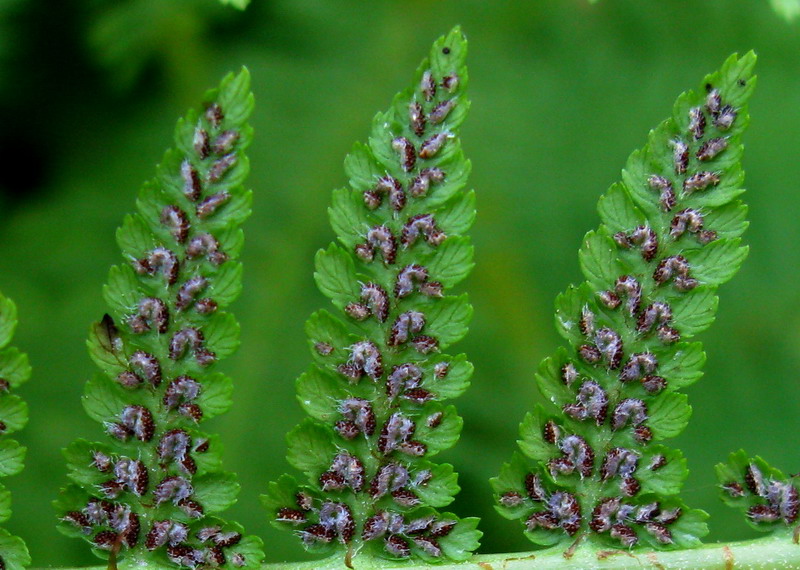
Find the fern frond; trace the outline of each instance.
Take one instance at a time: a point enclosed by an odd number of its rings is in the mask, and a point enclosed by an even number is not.
[[[221,471],[221,447],[217,438],[198,429],[201,421],[224,412],[231,406],[232,381],[214,369],[217,361],[231,354],[238,345],[239,326],[233,315],[222,311],[240,294],[242,269],[237,260],[244,240],[240,225],[250,214],[251,192],[242,186],[250,166],[244,152],[252,140],[252,128],[246,123],[254,104],[247,71],[225,77],[218,89],[208,92],[203,112],[192,111],[176,125],[175,148],[166,152],[155,179],[145,184],[139,195],[136,214],[126,217],[116,236],[126,262],[111,268],[104,294],[110,312],[91,329],[87,348],[101,372],[86,385],[83,403],[87,413],[103,425],[109,440],[104,444],[78,440],[65,450],[72,483],[55,503],[61,521],[59,527],[67,535],[86,539],[98,555],[113,562],[122,557],[125,566],[197,567],[201,566],[256,567],[262,558],[260,539],[243,536],[241,527],[215,517],[236,501],[238,486],[233,475]]]
[[[31,370],[26,354],[9,345],[17,325],[17,309],[13,302],[0,293],[0,477],[18,474],[23,470],[26,448],[6,436],[23,428],[28,421],[28,410],[26,402],[11,392],[30,378]],[[19,570],[27,566],[31,561],[27,548],[23,540],[0,527],[0,568]],[[11,515],[11,493],[0,483],[0,523],[8,521]]]
[[[700,344],[687,341],[712,324],[718,303],[716,289],[735,274],[748,252],[739,239],[746,227],[746,208],[738,198],[742,192],[741,135],[748,123],[747,102],[756,81],[751,75],[756,56],[730,57],[719,72],[706,76],[700,90],[679,96],[671,117],[650,133],[646,147],[630,155],[620,183],[614,184],[599,202],[600,228],[587,234],[578,256],[586,282],[565,292],[556,300],[556,326],[569,345],[541,363],[536,379],[545,403],[521,423],[521,451],[493,482],[501,515],[523,521],[527,537],[539,545],[578,543],[584,539],[614,548],[646,544],[658,548],[695,546],[706,532],[704,512],[687,508],[677,495],[688,472],[680,452],[655,443],[681,433],[692,411],[680,389],[700,379],[705,358]]]
[[[459,487],[452,466],[432,464],[430,457],[456,443],[463,423],[453,407],[441,403],[464,392],[473,368],[463,355],[452,357],[442,352],[465,335],[472,310],[465,295],[454,296],[447,293],[472,269],[472,245],[464,234],[474,219],[474,193],[463,190],[471,166],[463,155],[457,133],[470,104],[466,97],[466,42],[458,27],[434,43],[430,56],[417,71],[414,86],[396,96],[389,111],[376,115],[368,145],[357,144],[344,163],[351,187],[335,191],[329,219],[341,242],[317,253],[315,278],[321,291],[332,300],[337,314],[322,310],[311,316],[306,327],[315,364],[297,381],[298,399],[310,418],[289,434],[289,462],[307,476],[310,483],[299,486],[290,476],[273,483],[263,501],[277,526],[297,531],[308,550],[342,556],[348,567],[354,557],[403,559],[416,558],[429,562],[466,559],[477,546],[476,521],[436,510],[451,503]]]

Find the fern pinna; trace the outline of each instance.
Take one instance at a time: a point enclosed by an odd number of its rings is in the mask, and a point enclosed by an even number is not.
[[[800,542],[800,526],[796,525],[800,510],[800,497],[798,475],[787,477],[780,471],[772,467],[760,457],[750,458],[741,450],[731,455],[727,464],[718,464],[716,468],[718,478],[721,485],[721,496],[724,502],[730,506],[744,511],[746,520],[751,527],[763,532],[768,531],[773,533],[777,539],[787,539],[790,535],[795,544]]]
[[[247,120],[254,104],[247,71],[225,77],[218,89],[208,92],[203,112],[192,111],[176,125],[175,148],[166,152],[155,179],[143,186],[137,202],[138,212],[126,218],[116,237],[127,262],[111,269],[104,294],[110,313],[91,328],[88,350],[102,372],[87,383],[83,403],[88,414],[103,425],[110,441],[98,444],[79,439],[65,450],[72,482],[55,503],[65,535],[85,537],[99,556],[109,558],[112,568],[119,557],[123,567],[255,567],[262,559],[260,540],[243,536],[241,527],[213,516],[234,503],[239,488],[232,474],[221,472],[221,446],[217,438],[198,430],[200,421],[227,411],[231,404],[232,380],[213,369],[216,362],[232,353],[238,345],[238,324],[232,315],[222,311],[241,291],[241,265],[236,261],[244,241],[240,225],[250,214],[251,193],[242,186],[250,166],[244,152],[253,135]]]
[[[15,348],[8,346],[11,341],[17,325],[17,310],[15,304],[0,293],[0,433],[4,436],[22,429],[28,420],[28,411],[26,403],[18,396],[10,392],[29,379],[31,371],[27,356]],[[0,528],[0,570],[19,570],[30,564],[31,560],[25,544],[21,538],[12,535],[4,529]],[[16,441],[3,436],[0,440],[0,477],[14,475],[22,471],[26,449]],[[0,483],[0,523],[7,521],[11,515],[11,493]]]
[[[463,355],[452,357],[441,352],[465,335],[472,310],[465,295],[449,296],[445,291],[466,277],[472,266],[472,246],[464,234],[474,219],[474,193],[463,191],[471,165],[464,157],[456,133],[467,112],[466,42],[458,27],[434,43],[430,56],[417,71],[414,86],[395,97],[390,111],[376,115],[368,145],[357,144],[344,163],[352,187],[335,191],[329,219],[343,246],[334,244],[316,254],[316,277],[318,286],[341,313],[340,317],[323,310],[312,315],[306,327],[315,364],[297,381],[298,400],[311,417],[288,435],[288,461],[309,477],[309,484],[300,486],[289,475],[272,484],[263,501],[277,526],[296,531],[309,551],[331,554],[333,563],[350,565],[352,557],[406,559],[414,556],[429,561],[466,559],[478,543],[477,519],[463,519],[433,510],[448,505],[458,490],[457,477],[450,464],[435,465],[428,458],[456,443],[462,424],[454,407],[440,403],[463,393],[473,368]]]
[[[521,423],[521,450],[493,482],[501,515],[523,521],[527,538],[540,545],[577,544],[584,538],[600,545],[630,547],[645,543],[657,548],[694,546],[707,531],[704,512],[687,508],[677,495],[688,472],[681,453],[654,442],[679,435],[692,411],[679,389],[700,379],[705,357],[700,343],[686,341],[712,324],[718,302],[716,288],[735,274],[748,252],[739,242],[746,227],[746,208],[737,197],[743,192],[740,137],[748,122],[746,103],[756,82],[751,75],[756,56],[730,57],[720,71],[706,77],[699,91],[686,93],[677,99],[672,116],[650,133],[646,147],[630,155],[620,183],[614,184],[600,201],[601,228],[588,233],[579,254],[586,282],[557,297],[555,324],[570,346],[543,362],[535,379],[545,402]]]

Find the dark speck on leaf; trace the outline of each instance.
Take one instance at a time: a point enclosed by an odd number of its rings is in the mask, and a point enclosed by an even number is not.
[[[443,54],[447,55],[450,54],[451,50],[449,47],[444,47],[442,50]]]

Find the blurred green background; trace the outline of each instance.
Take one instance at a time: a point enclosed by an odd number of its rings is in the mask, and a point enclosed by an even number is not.
[[[226,442],[226,467],[241,476],[241,500],[228,514],[265,539],[268,560],[305,558],[296,540],[270,527],[256,497],[286,469],[284,434],[304,417],[294,398],[294,380],[309,364],[302,324],[316,308],[327,305],[312,281],[313,253],[334,239],[325,216],[331,190],[346,183],[341,162],[355,140],[365,140],[372,116],[408,81],[433,40],[459,22],[470,39],[471,114],[463,130],[464,149],[474,166],[471,182],[479,197],[479,214],[473,233],[478,266],[465,285],[476,310],[470,334],[458,345],[477,366],[472,389],[457,402],[466,424],[460,444],[440,457],[456,465],[463,488],[453,510],[483,517],[484,553],[529,549],[518,526],[495,516],[487,480],[513,452],[518,423],[538,398],[532,378],[537,363],[557,347],[552,305],[556,294],[580,279],[576,253],[584,232],[597,226],[596,199],[617,179],[629,153],[643,144],[648,130],[669,114],[674,97],[720,65],[731,51],[757,50],[759,79],[744,156],[752,224],[746,238],[752,253],[738,277],[722,288],[719,321],[703,336],[709,356],[705,379],[688,390],[695,412],[687,432],[669,444],[683,448],[692,471],[685,487],[686,502],[711,512],[711,541],[752,536],[742,520],[717,502],[713,465],[741,446],[795,473],[800,467],[795,435],[800,431],[800,314],[798,310],[800,179],[800,28],[776,16],[765,0],[605,0],[593,6],[585,0],[490,1],[470,0],[255,0],[244,14],[210,0],[1,0],[0,9],[0,288],[17,302],[21,321],[15,343],[31,355],[35,377],[19,391],[30,404],[31,423],[18,437],[29,449],[26,472],[8,480],[16,504],[9,529],[27,538],[36,566],[92,563],[85,544],[58,535],[50,503],[66,479],[60,449],[76,437],[101,438],[101,427],[87,418],[79,404],[84,382],[95,371],[83,345],[89,325],[106,311],[100,293],[109,266],[120,261],[113,233],[170,141],[174,121],[226,72],[248,65],[257,99],[250,185],[255,190],[254,216],[246,223],[245,292],[233,308],[242,325],[242,349],[221,366],[237,380],[234,410],[206,425]]]

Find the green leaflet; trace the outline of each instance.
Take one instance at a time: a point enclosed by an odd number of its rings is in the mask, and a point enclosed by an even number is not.
[[[107,382],[105,377],[98,374],[85,384],[82,402],[84,409],[91,418],[99,422],[110,422],[119,414],[121,409],[127,404],[129,395],[119,386]],[[144,395],[136,394],[138,400],[133,404],[140,405],[149,399]]]
[[[461,490],[457,482],[458,477],[451,465],[447,464],[441,464],[437,465],[429,462],[419,462],[418,467],[422,470],[430,470],[432,475],[429,484],[418,486],[415,491],[422,503],[437,508],[446,506],[453,502],[455,495]]]
[[[240,328],[233,315],[222,311],[241,291],[241,265],[236,261],[244,241],[240,225],[249,214],[251,193],[242,186],[249,167],[244,152],[253,137],[247,121],[253,105],[247,70],[225,76],[219,88],[207,93],[202,111],[190,111],[175,127],[175,148],[166,152],[155,179],[144,185],[137,200],[137,213],[126,217],[116,236],[126,264],[112,267],[103,294],[110,312],[91,327],[87,347],[100,370],[85,386],[83,405],[88,415],[102,424],[109,439],[103,444],[78,439],[64,451],[71,481],[55,504],[62,533],[87,540],[97,556],[120,558],[120,567],[174,568],[207,564],[230,567],[258,567],[262,557],[260,539],[242,536],[242,527],[209,516],[223,511],[235,502],[239,487],[233,475],[222,471],[222,448],[218,438],[200,431],[199,423],[231,408],[232,380],[214,369],[217,362],[237,350]]]
[[[5,348],[11,341],[17,325],[17,310],[15,304],[9,299],[2,296],[0,299],[0,348]],[[3,355],[7,354],[4,350]]]
[[[31,371],[27,356],[14,347],[9,346],[17,325],[17,310],[15,304],[0,293],[0,427],[0,477],[18,474],[23,470],[26,449],[16,441],[8,438],[7,435],[22,429],[28,421],[28,405],[18,396],[10,392],[30,378]],[[31,560],[23,540],[0,528],[0,567],[19,570],[30,564]],[[11,492],[0,483],[0,523],[6,522],[11,516]]]
[[[546,461],[552,452],[552,443],[545,440],[541,427],[544,422],[542,409],[539,405],[534,413],[528,413],[520,426],[520,435],[521,439],[518,442],[520,448],[526,456],[532,459],[540,461]]]
[[[194,497],[204,508],[207,513],[218,513],[223,511],[235,503],[239,490],[239,486],[234,475],[230,473],[215,473],[197,477],[194,481]]]
[[[92,457],[92,452],[99,452],[111,458],[112,450],[110,446],[97,444],[81,439],[75,441],[62,451],[66,460],[69,471],[68,476],[70,480],[79,485],[88,486],[101,484],[107,479],[101,470],[96,468],[91,461],[87,461],[87,457]]]
[[[654,439],[665,439],[675,437],[682,432],[688,423],[691,412],[687,395],[671,392],[665,392],[654,397],[650,402],[648,425],[652,431]],[[634,434],[633,439],[636,439]]]
[[[425,315],[427,320],[424,330],[435,331],[439,348],[443,349],[460,340],[465,336],[468,330],[468,324],[471,319],[473,311],[466,294],[458,297],[449,297],[442,299],[431,306]]]
[[[203,389],[196,401],[203,411],[203,417],[207,419],[221,414],[227,411],[231,407],[232,403],[233,383],[232,379],[220,373],[213,373],[208,375],[205,380]]]
[[[439,248],[438,254],[431,260],[428,266],[431,274],[438,276],[440,282],[446,287],[454,286],[463,280],[472,270],[474,266],[473,259],[473,248],[470,244],[469,237],[454,236],[443,243]]]
[[[642,494],[651,493],[662,496],[678,494],[689,472],[686,466],[686,461],[679,450],[671,449],[661,445],[652,445],[642,453],[640,460],[642,464],[648,467],[637,472]]]
[[[22,447],[19,443],[14,440],[6,439],[0,442],[0,476],[7,476],[19,473],[24,468],[23,461],[25,456],[26,448]]]
[[[10,519],[11,515],[11,494],[9,490],[2,485],[0,485],[0,522],[6,522]],[[2,554],[0,551],[0,555]]]
[[[511,461],[502,465],[498,476],[491,479],[490,483],[495,494],[502,495],[504,499],[494,506],[498,513],[505,518],[512,520],[522,518],[531,510],[522,498],[528,493],[525,484],[528,472],[527,459],[518,452],[514,452]]]
[[[675,390],[691,384],[698,380],[703,375],[702,368],[706,359],[701,343],[696,342],[694,343],[682,343],[675,348],[679,349],[674,352],[671,359],[661,359],[660,364],[660,373],[667,381],[667,390]]]
[[[351,256],[344,250],[332,243],[327,250],[321,250],[317,253],[315,279],[318,287],[323,294],[330,298],[337,307],[341,309],[356,295],[360,288],[356,277],[354,264]]]
[[[712,325],[718,304],[717,287],[734,276],[748,252],[739,239],[746,228],[746,208],[738,199],[743,190],[741,134],[748,123],[747,102],[755,83],[752,73],[755,55],[731,56],[719,72],[706,76],[699,91],[682,94],[674,105],[672,116],[650,132],[646,147],[631,154],[621,178],[598,202],[602,226],[586,235],[578,257],[586,282],[559,295],[556,301],[556,328],[569,345],[543,361],[535,377],[544,402],[521,423],[520,451],[492,482],[501,515],[522,521],[527,537],[538,545],[580,544],[584,538],[614,548],[648,545],[657,548],[692,547],[706,532],[705,513],[687,508],[677,496],[688,472],[681,453],[654,442],[676,436],[684,429],[692,412],[686,396],[676,391],[700,379],[705,358],[701,344],[685,341]]]
[[[796,524],[800,508],[800,500],[798,496],[797,476],[786,477],[781,471],[772,467],[760,457],[751,458],[742,450],[731,454],[727,463],[721,463],[716,466],[717,477],[721,485],[720,496],[727,505],[743,511],[749,526],[760,531],[771,531],[777,534],[784,534],[797,536]]]
[[[473,369],[464,355],[452,357],[442,351],[465,336],[473,312],[466,295],[452,296],[446,291],[466,277],[472,267],[473,248],[465,234],[475,217],[475,193],[464,189],[471,166],[463,155],[457,133],[470,104],[466,97],[466,42],[458,27],[436,42],[418,71],[413,86],[395,97],[389,111],[375,115],[368,144],[356,144],[344,164],[351,186],[334,191],[328,217],[340,242],[316,253],[315,278],[320,291],[333,302],[336,312],[317,311],[305,326],[314,363],[297,381],[298,403],[311,416],[288,435],[288,462],[308,476],[308,485],[298,486],[294,479],[283,476],[262,499],[275,525],[298,533],[306,549],[319,554],[339,552],[348,565],[352,558],[418,559],[427,562],[466,559],[478,544],[477,521],[433,510],[448,505],[460,488],[452,466],[434,464],[427,459],[456,444],[463,424],[454,407],[441,402],[464,393]]]
[[[699,286],[692,295],[677,298],[671,305],[672,309],[672,318],[676,324],[682,338],[687,338],[695,335],[709,327],[714,320],[718,304],[718,298],[714,293],[714,289],[706,286]]]
[[[323,466],[337,451],[331,432],[327,427],[307,419],[288,434],[287,438],[288,448],[287,459],[292,466],[303,472],[311,478],[317,476],[322,472],[326,470]]]
[[[0,417],[5,425],[4,433],[9,434],[18,431],[24,427],[28,420],[28,411],[27,404],[19,397],[13,394],[9,395],[7,393],[0,401]]]
[[[31,559],[24,542],[18,537],[12,535],[3,529],[0,529],[0,550],[4,562],[8,570],[20,570],[27,567],[31,563]]]

